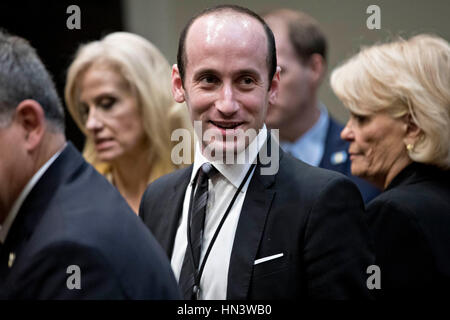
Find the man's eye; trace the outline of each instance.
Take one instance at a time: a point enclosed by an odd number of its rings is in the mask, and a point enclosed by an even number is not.
[[[255,83],[254,79],[251,77],[245,76],[247,77],[242,77],[240,80],[240,84],[247,86],[252,84]]]
[[[209,75],[207,75],[203,77],[199,80],[203,83],[206,84],[213,84],[217,82],[217,78],[215,76]]]
[[[243,79],[243,83],[248,84],[249,84],[253,83],[253,79],[248,77],[246,77]]]

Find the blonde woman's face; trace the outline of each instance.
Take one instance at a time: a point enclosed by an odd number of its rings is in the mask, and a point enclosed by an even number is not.
[[[341,138],[350,142],[348,151],[350,156],[352,174],[376,183],[383,183],[396,162],[408,157],[403,139],[405,138],[406,127],[405,123],[400,119],[395,119],[385,113],[378,113],[367,116],[352,114],[341,134]]]
[[[79,97],[83,121],[89,137],[92,138],[99,161],[112,162],[121,158],[133,156],[137,152],[142,152],[146,140],[142,122],[136,99],[129,88],[122,76],[112,69],[105,66],[93,66],[87,70],[80,79],[80,86]]]

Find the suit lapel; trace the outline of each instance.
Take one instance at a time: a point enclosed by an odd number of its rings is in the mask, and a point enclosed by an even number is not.
[[[64,184],[75,172],[80,170],[81,166],[88,164],[84,161],[71,142],[67,142],[67,145],[55,161],[50,166],[32,189],[24,201],[12,225],[0,254],[0,275],[10,271],[4,266],[8,265],[8,258],[11,252],[18,258],[23,248],[28,242],[39,222],[48,211],[47,209],[58,188]]]
[[[179,225],[182,212],[185,193],[190,180],[191,175],[193,166],[191,165],[189,168],[185,169],[175,183],[173,187],[173,191],[167,199],[166,206],[162,208],[162,211],[165,216],[163,220],[164,222],[162,229],[161,239],[160,240],[169,258],[172,256],[175,238],[177,230]]]
[[[241,212],[237,228],[230,260],[230,264],[228,276],[227,295],[227,299],[232,300],[240,300],[247,299],[253,270],[254,263],[262,238],[267,216],[273,199],[276,192],[270,188],[275,180],[275,175],[261,175],[261,165],[258,163],[252,179],[249,185]],[[283,152],[279,148],[280,154]]]
[[[326,136],[324,153],[321,161],[319,167],[336,171],[346,174],[349,170],[350,163],[349,161],[347,152],[348,148],[348,143],[340,138],[340,132],[342,131],[343,127],[330,118],[329,125],[327,129],[327,134]]]

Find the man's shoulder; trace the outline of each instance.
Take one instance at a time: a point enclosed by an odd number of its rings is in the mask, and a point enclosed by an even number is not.
[[[31,201],[33,207],[37,207],[44,213],[35,226],[37,230],[33,232],[36,244],[46,245],[57,242],[73,242],[103,250],[112,246],[119,239],[127,238],[131,242],[141,241],[145,242],[148,237],[148,232],[115,187],[110,184],[106,179],[87,163],[73,150],[68,150],[54,167],[49,169],[48,176],[43,178],[42,184],[36,185],[37,195],[47,191],[48,186],[52,188],[51,195],[47,196],[45,203],[39,200],[39,196],[35,196]],[[124,247],[118,244],[117,249]]]
[[[45,231],[41,233],[49,236],[47,241],[74,241],[97,247],[99,243],[108,246],[114,238],[128,237],[132,239],[140,236],[145,230],[139,227],[140,221],[117,190],[102,176],[89,166],[84,169],[78,176],[60,185],[58,189],[54,190],[54,196],[45,208],[45,212],[38,226],[42,229],[55,230],[49,234]]]
[[[324,205],[330,199],[334,199],[336,195],[344,195],[350,198],[354,197],[357,200],[360,196],[358,189],[350,179],[341,173],[317,167],[311,166],[287,154],[281,158],[279,171],[275,178],[275,189],[277,193],[277,198],[284,203],[297,206],[300,208],[311,208],[317,204]]]
[[[16,255],[16,262],[8,280],[16,290],[10,289],[11,295],[16,291],[19,297],[26,292],[27,285],[31,283],[29,290],[39,289],[34,297],[40,297],[41,292],[49,292],[48,296],[60,293],[60,284],[65,288],[65,278],[62,283],[60,277],[66,278],[65,268],[71,265],[78,265],[85,276],[83,294],[115,298],[124,297],[147,299],[159,294],[158,298],[171,297],[170,292],[176,292],[176,285],[170,270],[170,265],[160,246],[139,218],[131,209],[117,190],[108,181],[83,159],[79,152],[69,143],[41,177],[26,198],[8,235],[8,246]],[[53,270],[63,270],[62,275],[52,277]],[[171,279],[170,290],[167,279]],[[59,285],[55,288],[55,280]]]
[[[285,154],[280,162],[279,178],[285,180],[293,180],[298,184],[312,186],[317,185],[318,187],[331,180],[350,180],[346,176],[339,172],[326,169],[309,165],[304,162],[293,157],[288,154]]]
[[[142,200],[144,200],[151,196],[158,197],[165,193],[169,190],[180,185],[181,184],[186,183],[186,186],[189,180],[193,169],[193,165],[188,166],[188,167],[176,170],[168,174],[162,176],[151,183],[147,188],[143,195]]]
[[[170,277],[170,266],[163,251],[151,233],[141,220],[130,208],[118,191],[102,176],[90,166],[85,166],[58,187],[51,201],[45,209],[45,213],[39,222],[27,247],[27,255],[30,261],[34,261],[38,257],[44,255],[46,252],[56,254],[60,252],[70,251],[74,259],[87,266],[95,265],[111,276],[112,281],[116,281],[129,296],[140,297],[139,290],[144,290],[142,298],[150,298],[145,295],[152,291],[149,284],[164,285],[157,278],[166,279]]]

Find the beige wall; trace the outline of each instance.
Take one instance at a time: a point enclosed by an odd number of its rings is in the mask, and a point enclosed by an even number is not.
[[[302,10],[316,18],[321,24],[329,42],[329,71],[346,58],[357,51],[360,46],[395,37],[397,35],[409,36],[417,33],[428,32],[434,33],[448,40],[450,39],[450,20],[448,16],[450,9],[450,0],[387,0],[383,1],[359,0],[318,0],[314,1],[286,0],[211,1],[191,0],[128,0],[123,2],[125,10],[125,25],[128,30],[142,35],[157,45],[166,56],[170,63],[174,63],[176,59],[177,42],[180,31],[191,16],[205,8],[222,3],[238,4],[249,8],[257,12],[275,8],[284,7]],[[342,122],[346,121],[347,115],[341,104],[334,95],[330,88],[327,75],[320,92],[320,98],[327,106],[331,113]],[[366,12],[367,6],[377,4],[381,10],[381,30],[369,30],[366,25],[366,21],[369,16]]]

